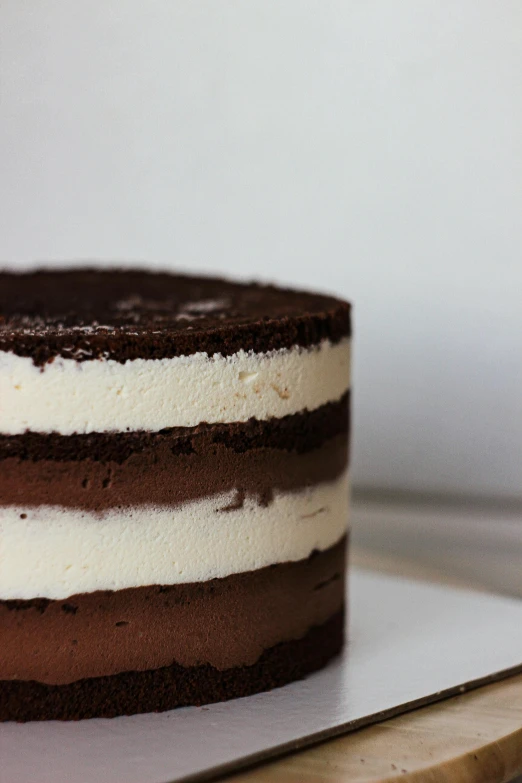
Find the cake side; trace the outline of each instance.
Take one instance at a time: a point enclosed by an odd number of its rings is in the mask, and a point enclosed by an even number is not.
[[[0,346],[14,348],[0,353],[0,533],[7,556],[0,560],[0,670],[1,718],[83,717],[158,709],[243,695],[311,672],[340,648],[344,591],[344,561],[348,523],[349,361],[349,307],[338,300],[279,289],[161,275],[81,272],[56,275],[39,273],[40,300],[31,289],[24,300],[8,304],[0,293]],[[79,306],[75,315],[62,309],[66,293]],[[93,315],[106,316],[104,344]],[[101,278],[117,287],[96,295]],[[144,697],[145,683],[154,681],[158,693]],[[128,699],[118,695],[116,681],[130,688]],[[303,657],[291,664],[289,654],[299,650]],[[67,699],[80,699],[82,707],[67,705]],[[327,641],[326,630],[335,627],[335,635]],[[134,317],[137,335],[128,334]]]

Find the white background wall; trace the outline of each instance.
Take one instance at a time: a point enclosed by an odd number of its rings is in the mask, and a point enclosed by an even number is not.
[[[348,296],[356,302],[356,415],[355,482],[366,485],[522,496],[522,2],[514,0],[83,0],[0,0],[0,258],[4,265],[74,259],[137,260],[317,286]]]

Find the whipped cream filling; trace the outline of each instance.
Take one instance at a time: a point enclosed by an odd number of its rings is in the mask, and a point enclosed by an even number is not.
[[[137,359],[123,363],[112,360],[99,359],[80,362],[59,357],[42,367],[36,367],[30,358],[0,351],[0,434],[18,434],[28,431],[64,434],[97,432],[156,431],[170,427],[191,427],[203,422],[214,423],[243,422],[253,417],[262,420],[314,409],[340,398],[350,387],[350,341],[345,339],[335,345],[327,341],[307,349],[297,347],[265,353],[239,352],[228,357],[203,353],[158,360]]]
[[[61,599],[80,593],[144,586],[199,582],[257,569],[273,564],[305,559],[315,550],[325,550],[337,542],[346,532],[348,524],[349,481],[347,472],[341,478],[296,492],[276,494],[269,506],[260,506],[253,500],[248,500],[238,509],[236,493],[217,495],[173,508],[142,506],[111,511],[101,515],[55,506],[0,508],[0,599],[28,599],[38,597]]]

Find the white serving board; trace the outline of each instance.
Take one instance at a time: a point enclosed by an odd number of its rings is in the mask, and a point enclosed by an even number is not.
[[[0,724],[0,783],[155,783],[207,779],[256,761],[358,727],[489,680],[522,669],[522,601],[462,590],[458,590],[355,570],[351,578],[350,642],[344,656],[316,675],[273,692],[201,708],[187,708],[167,713],[69,723]]]

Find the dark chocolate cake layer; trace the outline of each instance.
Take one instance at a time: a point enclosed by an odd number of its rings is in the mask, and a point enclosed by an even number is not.
[[[308,347],[326,339],[334,343],[351,333],[349,304],[331,297],[256,284],[242,284],[220,279],[135,271],[79,269],[21,273],[0,272],[0,350],[30,357],[39,366],[56,356],[71,357],[80,362],[99,357],[123,362],[137,358],[160,359],[203,352],[228,356],[241,350],[263,352],[296,346]]]

